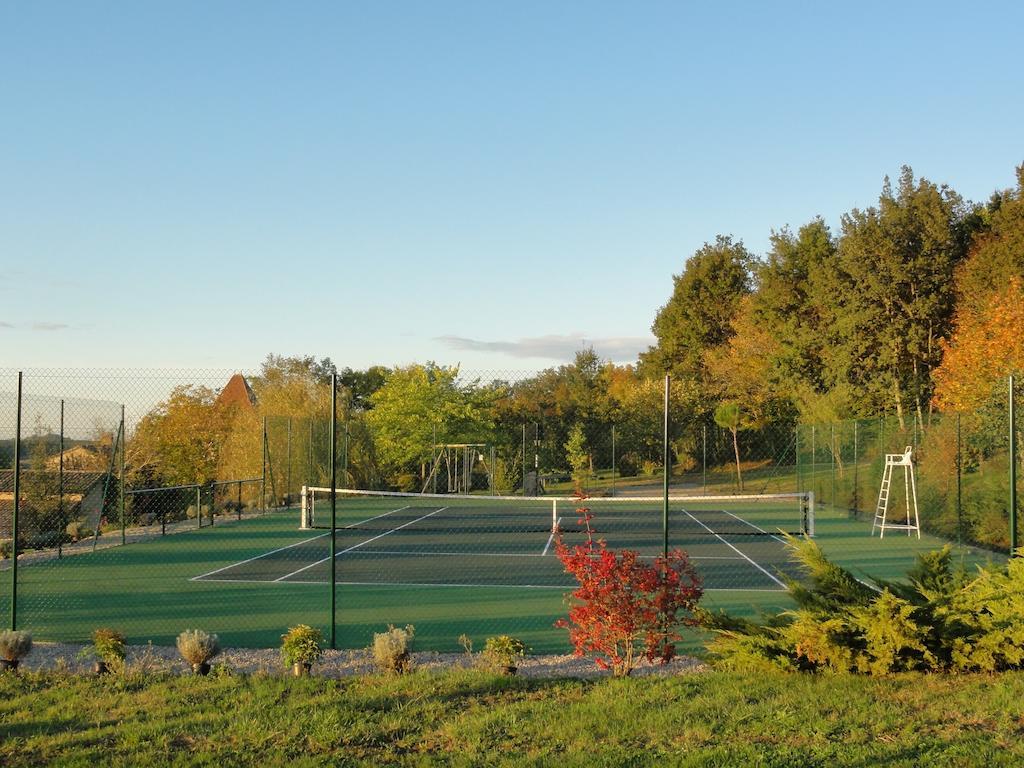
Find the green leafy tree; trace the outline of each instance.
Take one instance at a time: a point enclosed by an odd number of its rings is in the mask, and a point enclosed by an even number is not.
[[[226,409],[216,401],[217,392],[206,387],[182,386],[174,389],[168,399],[160,403],[142,418],[131,436],[129,447],[130,468],[134,479],[141,477],[147,478],[145,484],[174,485],[197,483],[204,484],[217,478],[221,450],[230,427]]]
[[[931,372],[941,361],[941,341],[949,336],[954,303],[953,273],[967,251],[964,235],[967,210],[958,195],[946,187],[940,187],[924,179],[915,180],[910,167],[904,167],[895,193],[886,179],[878,206],[845,214],[836,258],[831,261],[821,285],[821,306],[826,309],[825,390],[844,383],[853,386],[859,411],[874,412],[894,409],[902,424],[910,411],[921,420],[932,393]]]
[[[751,290],[750,267],[753,259],[741,242],[733,242],[731,237],[719,235],[713,244],[706,244],[689,258],[682,273],[675,276],[672,297],[658,312],[651,328],[658,342],[641,355],[641,367],[653,374],[671,373],[675,376],[696,379],[703,378],[705,352],[729,339],[732,334],[731,322],[737,311],[740,299]]]
[[[376,450],[383,471],[395,482],[400,474],[421,471],[430,458],[431,446],[435,443],[488,442],[492,427],[490,394],[473,383],[460,384],[458,368],[427,364],[396,368],[391,371],[385,383],[369,397],[371,407],[366,416],[366,422],[372,431]]]
[[[976,315],[985,313],[992,293],[1003,288],[1011,278],[1024,279],[1024,164],[1016,169],[1017,186],[1015,190],[1004,190],[993,195],[988,205],[970,222],[976,225],[968,257],[957,271],[956,282],[958,301],[958,313]]]
[[[752,299],[752,313],[756,325],[764,335],[772,339],[772,347],[768,354],[768,363],[778,377],[790,390],[803,383],[818,389],[823,385],[823,356],[825,311],[821,285],[826,269],[836,256],[837,246],[826,224],[819,218],[801,227],[795,235],[787,229],[772,233],[770,250],[764,263],[756,269],[757,289]]]
[[[565,445],[566,455],[571,467],[573,480],[578,491],[584,487],[589,471],[589,454],[585,435],[582,424],[576,422],[570,430],[568,439]]]

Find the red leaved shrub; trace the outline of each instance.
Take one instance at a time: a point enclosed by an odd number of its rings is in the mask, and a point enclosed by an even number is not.
[[[565,543],[560,532],[556,532],[556,553],[568,573],[575,577],[579,585],[571,596],[568,618],[557,621],[555,626],[567,628],[577,656],[592,654],[599,668],[612,670],[615,676],[629,675],[641,656],[650,661],[659,660],[665,664],[674,657],[682,626],[695,624],[692,614],[703,592],[700,582],[685,552],[677,549],[646,563],[634,549],[611,550],[603,539],[597,539],[591,523],[594,517],[586,506],[578,508],[581,525],[585,526],[586,541],[572,547]],[[580,494],[581,503],[586,497]]]

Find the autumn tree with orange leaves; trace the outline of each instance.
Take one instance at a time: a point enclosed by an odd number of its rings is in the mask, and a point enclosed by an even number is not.
[[[969,411],[981,406],[1005,377],[1012,372],[1024,370],[1024,334],[1020,333],[1024,325],[1024,282],[1018,277],[1012,277],[1004,288],[993,293],[983,308],[963,308],[958,316],[954,335],[946,347],[942,365],[934,372],[936,405],[942,410]]]

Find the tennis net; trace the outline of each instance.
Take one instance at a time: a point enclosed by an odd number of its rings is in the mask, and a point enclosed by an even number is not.
[[[573,497],[539,497],[433,494],[337,489],[335,524],[337,530],[401,532],[407,535],[461,532],[515,534],[550,533],[557,529],[564,533],[582,532],[580,508],[587,507],[593,516],[592,527],[600,537],[618,533],[663,535],[664,497],[594,497],[583,500]],[[814,535],[813,492],[793,493],[669,497],[668,524],[674,536],[769,536],[781,534]],[[303,487],[300,526],[305,529],[331,529],[331,489],[318,487]]]

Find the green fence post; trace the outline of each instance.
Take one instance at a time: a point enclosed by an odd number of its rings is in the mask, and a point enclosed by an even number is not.
[[[331,444],[330,471],[331,489],[330,493],[331,505],[330,572],[330,648],[336,648],[336,488],[336,462],[337,446],[336,433],[337,411],[337,373],[331,373],[331,417],[330,440]]]
[[[834,510],[838,509],[836,498],[836,455],[837,447],[835,435],[835,423],[830,424],[830,449],[831,465],[830,469],[831,475],[830,503]]]
[[[616,429],[614,423],[611,427],[611,442],[612,462],[611,485],[611,496],[614,497],[615,493],[615,486],[617,469],[616,456]]]
[[[202,528],[201,497],[201,485],[196,483],[195,490],[195,498],[196,510],[197,528]]]
[[[800,426],[798,422],[794,429],[794,453],[795,475],[796,486],[794,490],[798,492],[802,492],[801,468],[800,457],[800,444],[799,440],[800,430]]]
[[[855,517],[859,517],[860,513],[859,506],[859,420],[853,419],[854,433],[853,464],[853,485],[852,504]]]
[[[21,426],[23,373],[19,371],[17,378],[16,416],[16,428],[14,446],[14,469],[12,518],[11,583],[10,623],[11,630],[17,630],[17,581],[19,546],[18,542],[19,532],[21,445]]]
[[[956,502],[957,524],[957,538],[958,546],[962,547],[962,532],[963,527],[962,512],[962,459],[961,416],[959,412],[956,415]]]
[[[707,495],[707,425],[703,423],[702,428],[702,491],[703,495]]]
[[[125,489],[126,447],[125,407],[122,403],[121,410],[120,432],[121,436],[120,467],[119,476],[119,507],[121,530],[121,541],[122,545],[126,545]]]
[[[1015,557],[1017,548],[1017,498],[1016,487],[1017,483],[1015,409],[1014,394],[1014,377],[1012,374],[1009,378],[1008,409],[1009,433],[1009,509],[1010,541],[1010,555]]]
[[[65,400],[61,398],[60,407],[59,463],[58,484],[58,518],[60,528],[58,532],[57,543],[57,555],[59,560],[62,556],[62,543],[63,535],[66,530],[67,522],[65,518],[64,497],[64,447],[65,415]]]
[[[286,507],[290,505],[291,475],[292,469],[292,418],[288,416],[287,425],[286,450],[286,466],[284,496]]]
[[[266,496],[267,484],[267,417],[264,416],[262,422],[262,463],[261,486],[261,511],[265,514],[267,510],[267,500]]]
[[[670,376],[666,374],[664,382],[664,408],[663,431],[663,468],[664,473],[663,490],[663,546],[662,551],[663,557],[667,558],[669,545],[669,495],[671,464],[669,442],[669,411],[670,389]]]

